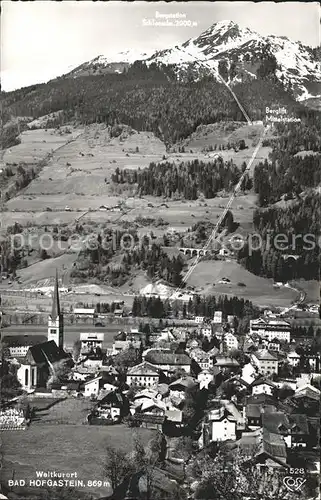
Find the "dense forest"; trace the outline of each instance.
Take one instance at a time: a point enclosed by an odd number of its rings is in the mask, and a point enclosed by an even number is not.
[[[198,81],[186,82],[177,81],[172,77],[170,68],[164,69],[147,68],[142,64],[135,63],[129,71],[120,75],[115,74],[80,77],[76,78],[61,77],[46,84],[36,85],[13,92],[0,94],[0,100],[4,110],[3,119],[4,124],[13,116],[27,116],[38,117],[63,109],[61,116],[62,124],[73,120],[85,124],[96,122],[102,122],[112,125],[116,123],[125,123],[138,130],[150,130],[167,143],[171,144],[191,134],[198,125],[218,122],[224,120],[233,120],[242,121],[244,118],[228,89],[213,78],[208,76]],[[293,100],[281,85],[266,78],[258,78],[250,82],[236,84],[234,90],[251,118],[259,120],[265,118],[265,107],[285,105],[296,112],[304,108]]]
[[[321,122],[319,113],[307,112],[307,115],[301,117],[301,122],[284,124],[280,123],[276,123],[274,136],[264,141],[262,146],[269,146],[273,149],[269,155],[269,161],[260,162],[255,168],[254,173],[254,189],[258,196],[258,205],[264,207],[279,200],[284,194],[286,198],[292,198],[298,195],[307,188],[313,188],[319,186],[321,182],[320,155],[321,145]]]
[[[238,261],[248,269],[255,274],[272,278],[277,281],[285,281],[296,278],[319,279],[321,262],[318,238],[320,234],[321,195],[311,194],[300,200],[292,202],[286,207],[272,207],[256,210],[253,219],[255,229],[262,238],[263,243],[262,247],[255,250],[251,249],[250,240],[238,253]],[[294,256],[287,259],[288,254]]]
[[[273,278],[278,281],[285,281],[295,278],[318,279],[320,271],[320,251],[317,238],[321,231],[320,215],[321,211],[321,197],[317,190],[321,183],[320,155],[321,139],[321,123],[317,113],[309,112],[299,123],[277,124],[274,137],[266,140],[264,144],[273,147],[269,157],[269,161],[260,162],[255,168],[253,177],[254,189],[258,196],[257,203],[260,208],[254,212],[253,217],[254,228],[263,239],[263,246],[259,249],[251,251],[249,243],[240,251],[238,256],[239,260],[247,269],[256,274]],[[285,255],[292,255],[296,258],[287,259]],[[279,244],[283,239],[283,245]]]
[[[165,161],[160,163],[150,163],[149,167],[145,169],[131,170],[122,170],[116,169],[115,174],[112,175],[112,181],[119,183],[137,183],[139,194],[170,197],[175,196],[182,196],[186,199],[196,200],[201,193],[206,198],[212,198],[216,196],[217,192],[221,190],[230,191],[237,183],[241,176],[242,172],[239,168],[234,165],[232,161],[224,162],[220,157],[210,162],[204,162],[197,159],[190,161],[178,164]]]
[[[285,154],[282,159],[271,164],[266,160],[260,163],[255,167],[254,176],[254,189],[258,196],[258,204],[263,207],[280,200],[281,196],[285,195],[286,199],[289,199],[299,195],[303,191],[308,188],[317,187],[321,182],[320,155],[313,155],[290,157]]]
[[[116,237],[113,235],[103,239],[99,233],[96,240],[86,245],[84,249],[80,252],[77,262],[71,274],[71,278],[84,280],[89,279],[96,279],[101,282],[108,283],[114,286],[120,286],[126,282],[131,278],[134,271],[140,269],[146,272],[148,279],[163,279],[176,286],[180,285],[182,278],[181,273],[184,265],[182,257],[180,256],[170,258],[160,245],[154,243],[150,245],[149,238],[143,238],[138,244],[138,237],[136,231],[116,231]],[[117,259],[112,261],[113,257]],[[130,238],[127,236],[131,234]]]

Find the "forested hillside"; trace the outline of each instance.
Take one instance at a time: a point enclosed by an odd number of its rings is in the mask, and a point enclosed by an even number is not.
[[[290,198],[294,195],[297,195],[308,188],[318,187],[321,182],[320,155],[321,147],[321,122],[319,113],[307,113],[300,123],[282,124],[277,124],[274,138],[265,141],[263,145],[268,145],[272,147],[272,151],[269,156],[269,161],[261,162],[256,166],[254,173],[254,189],[258,196],[258,204],[264,207],[279,200],[283,194]]]
[[[263,241],[263,247],[252,252],[248,244],[239,253],[239,260],[247,269],[255,274],[274,278],[279,281],[284,281],[295,278],[318,279],[320,270],[320,249],[318,240],[321,230],[321,198],[319,190],[321,183],[320,155],[321,139],[321,122],[317,112],[308,112],[299,123],[283,124],[276,124],[275,136],[263,144],[272,146],[272,151],[269,156],[269,161],[260,162],[256,167],[254,173],[254,189],[258,196],[257,203],[260,208],[254,212],[253,221],[255,230],[259,233]],[[275,237],[283,238],[283,248],[276,242]],[[286,254],[294,255],[298,260],[283,258]]]
[[[222,189],[229,191],[236,185],[241,176],[241,170],[230,161],[224,162],[221,157],[210,162],[204,162],[197,159],[186,162],[182,162],[178,165],[167,161],[161,163],[157,163],[152,162],[147,169],[115,171],[112,180],[118,183],[137,183],[140,195],[149,195],[170,197],[175,196],[182,196],[186,199],[196,200],[200,194],[208,198],[212,198]]]
[[[60,116],[61,124],[73,120],[83,124],[102,122],[112,125],[116,123],[125,123],[138,130],[150,130],[170,144],[186,137],[195,130],[198,125],[212,123],[223,120],[245,120],[231,94],[225,86],[208,77],[197,82],[183,83],[173,79],[169,67],[165,70],[148,69],[142,64],[135,63],[129,72],[123,74],[69,78],[63,77],[45,84],[32,86],[13,92],[1,94],[1,103],[4,109],[3,116],[4,123],[12,116],[31,116],[35,118],[60,110],[65,111]],[[264,119],[266,106],[286,105],[295,112],[305,109],[293,100],[289,94],[285,92],[281,85],[265,78],[259,78],[249,83],[235,85],[235,91],[251,119]]]
[[[132,272],[139,270],[144,271],[149,279],[163,279],[176,286],[180,286],[182,278],[181,274],[184,264],[180,255],[170,258],[160,245],[154,244],[150,245],[149,238],[144,238],[138,243],[138,236],[136,231],[117,231],[112,234],[111,230],[106,232],[103,238],[99,233],[95,239],[81,251],[71,275],[73,279],[84,281],[88,279],[96,279],[101,282],[110,284],[113,286],[121,286],[132,277]],[[131,234],[131,238],[127,239],[129,234]]]
[[[258,209],[254,214],[253,220],[255,229],[262,238],[263,244],[261,248],[252,250],[249,242],[239,251],[238,258],[242,265],[255,274],[272,278],[278,281],[285,281],[296,278],[303,278],[311,280],[319,278],[321,259],[320,253],[319,238],[321,227],[320,217],[321,209],[321,195],[311,194],[283,208],[279,207],[270,207],[266,209]],[[283,258],[288,255],[298,256],[298,260]]]

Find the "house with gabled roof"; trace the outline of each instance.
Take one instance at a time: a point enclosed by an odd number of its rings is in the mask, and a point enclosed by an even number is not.
[[[116,386],[105,381],[103,376],[99,375],[89,379],[84,382],[84,393],[85,397],[98,397],[99,393],[103,390],[108,391],[117,389],[116,388]]]
[[[262,415],[262,424],[263,428],[272,433],[282,435],[286,444],[290,448],[306,448],[309,436],[308,416],[302,414],[292,413],[288,415],[280,411],[264,412]]]
[[[108,390],[104,393],[99,396],[97,400],[97,404],[95,408],[96,413],[98,413],[97,417],[101,419],[108,419],[115,423],[116,422],[120,422],[122,418],[129,414],[129,403],[127,398],[119,389],[115,388],[111,390]]]
[[[295,367],[299,365],[301,356],[295,351],[292,351],[287,354],[287,358],[289,365]]]
[[[288,469],[287,460],[287,453],[285,441],[281,435],[269,432],[265,429],[256,429],[255,431],[247,432],[243,432],[241,439],[236,443],[244,456],[248,456],[249,460],[253,461],[253,456],[259,470],[263,472],[268,469],[272,472],[276,469]]]
[[[159,382],[159,370],[155,366],[148,362],[144,361],[143,362],[135,366],[128,369],[126,379],[126,384],[130,386],[149,387],[156,386]]]
[[[296,390],[294,396],[292,397],[296,399],[305,398],[310,399],[316,401],[320,401],[321,391],[315,387],[310,384],[305,384]]]
[[[262,350],[255,352],[251,355],[251,359],[254,364],[263,375],[269,376],[274,373],[278,374],[278,358],[267,350]]]
[[[237,369],[240,366],[237,360],[228,356],[223,355],[219,354],[221,355],[216,355],[214,359],[214,367],[218,367],[223,371],[228,371]]]
[[[64,360],[70,360],[70,363],[73,364],[70,356],[64,351],[62,347],[58,347],[55,341],[51,340],[40,344],[37,344],[29,348],[25,357],[21,359],[17,373],[17,377],[22,386],[26,390],[34,389],[37,387],[45,387],[48,379],[53,370],[54,364]]]
[[[253,395],[262,394],[262,393],[270,395],[273,395],[274,390],[278,387],[271,380],[267,379],[264,377],[260,377],[252,382],[251,386],[252,392]]]
[[[169,383],[170,397],[174,397],[183,398],[185,397],[185,393],[190,389],[197,388],[198,384],[193,378],[189,376],[179,378],[170,384]]]
[[[229,332],[224,333],[222,340],[222,341],[226,346],[228,350],[238,349],[238,347],[239,343],[238,338],[232,331],[227,331]]]
[[[233,402],[226,400],[221,400],[214,403],[216,408],[209,409],[206,414],[206,418],[204,423],[202,435],[199,442],[201,446],[207,443],[208,439],[211,442],[218,442],[230,440],[236,440],[238,435],[240,435],[241,431],[245,429],[245,422],[244,415],[241,413]]]
[[[188,374],[190,373],[191,365],[191,358],[187,354],[183,353],[174,353],[169,350],[154,349],[150,349],[143,355],[144,359],[155,367],[163,371],[165,375],[172,373],[179,369],[183,369]]]

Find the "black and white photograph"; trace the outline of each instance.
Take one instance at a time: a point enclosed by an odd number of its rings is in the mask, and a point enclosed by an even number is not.
[[[23,1],[1,1],[0,266],[0,500],[320,500],[321,309],[320,305],[321,179],[321,10],[318,2],[189,1],[185,2]]]

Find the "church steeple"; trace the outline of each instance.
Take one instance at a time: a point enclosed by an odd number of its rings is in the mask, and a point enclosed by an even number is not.
[[[58,272],[56,268],[56,274],[54,287],[53,300],[52,306],[51,317],[53,319],[55,319],[60,316],[61,312],[60,311],[59,289],[58,284]]]
[[[54,340],[56,342],[57,346],[63,348],[63,316],[60,309],[58,273],[56,269],[56,274],[55,279],[53,295],[52,309],[48,319],[48,341]]]

